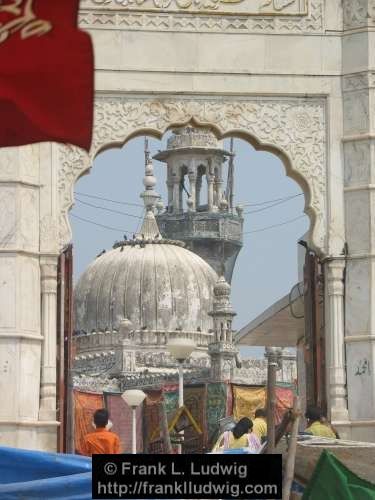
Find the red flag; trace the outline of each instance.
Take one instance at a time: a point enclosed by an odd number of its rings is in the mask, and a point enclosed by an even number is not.
[[[16,146],[43,141],[52,141],[69,143],[88,149],[90,148],[93,122],[93,90],[94,70],[91,37],[77,28],[77,19],[79,0],[0,0],[0,147]]]

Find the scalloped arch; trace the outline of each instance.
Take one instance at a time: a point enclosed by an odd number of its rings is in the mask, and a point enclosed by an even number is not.
[[[147,134],[160,139],[168,129],[192,122],[196,125],[210,127],[220,139],[230,136],[240,137],[251,143],[256,150],[268,151],[278,156],[282,161],[287,175],[299,184],[305,195],[305,213],[310,217],[310,244],[321,254],[325,253],[327,217],[326,210],[326,143],[325,100],[321,98],[264,98],[224,96],[215,98],[206,96],[167,97],[125,96],[97,98],[95,105],[95,121],[93,142],[90,155],[73,146],[58,146],[59,179],[58,183],[60,210],[60,246],[62,247],[71,240],[71,230],[68,217],[68,212],[74,202],[74,186],[77,179],[88,172],[96,155],[105,150],[114,147],[120,147],[135,136]]]

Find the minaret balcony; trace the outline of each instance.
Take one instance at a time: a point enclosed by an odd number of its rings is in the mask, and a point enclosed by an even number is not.
[[[241,247],[242,245],[243,219],[231,213],[213,212],[215,213],[201,212],[189,212],[174,214],[160,214],[156,216],[161,233],[163,237],[170,238],[183,241],[190,240],[210,239],[215,240],[225,240],[230,241]]]

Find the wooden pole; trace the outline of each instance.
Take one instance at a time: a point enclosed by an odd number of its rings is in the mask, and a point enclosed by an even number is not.
[[[273,347],[266,347],[266,356],[268,360],[267,381],[267,454],[273,454],[275,451],[275,423],[276,401],[276,372],[278,368],[278,360],[281,350]]]
[[[289,500],[291,488],[294,476],[295,460],[297,444],[297,438],[300,416],[300,401],[298,397],[295,396],[293,404],[293,421],[291,433],[291,437],[289,442],[289,446],[285,469],[284,474],[284,481],[282,495],[282,500]]]

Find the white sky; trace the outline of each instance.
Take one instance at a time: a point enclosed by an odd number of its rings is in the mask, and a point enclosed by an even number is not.
[[[123,230],[135,232],[140,220],[128,215],[116,214],[85,205],[77,200],[138,216],[143,215],[142,202],[139,195],[143,189],[142,180],[144,174],[143,137],[139,137],[129,142],[121,149],[112,149],[98,156],[90,173],[79,180],[76,185],[76,192],[87,194],[138,205],[128,206],[91,198],[76,194],[76,202],[71,214],[105,225],[121,229],[117,231],[105,229],[71,217],[74,240],[74,275],[75,281],[101,250],[111,248],[115,240],[123,239]],[[232,302],[237,314],[234,326],[239,329],[288,292],[297,281],[297,240],[308,230],[309,222],[306,216],[288,224],[244,236],[244,245],[237,260],[232,281]],[[235,138],[235,204],[257,204],[302,193],[301,188],[291,179],[286,176],[282,162],[275,156],[269,153],[256,151],[245,141]],[[251,231],[278,224],[303,215],[304,197],[301,195],[271,207],[274,203],[245,207],[245,211],[252,211],[256,213],[245,215],[244,232]],[[156,189],[166,203],[165,165],[154,160],[155,174],[158,180]],[[164,149],[165,141],[149,139],[151,154]],[[241,350],[243,355],[261,356],[262,349]]]

